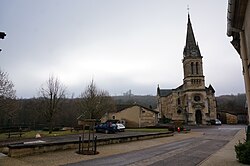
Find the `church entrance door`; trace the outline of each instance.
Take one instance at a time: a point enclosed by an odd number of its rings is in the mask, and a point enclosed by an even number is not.
[[[202,115],[201,110],[196,110],[195,116],[196,122],[196,124],[202,124]]]

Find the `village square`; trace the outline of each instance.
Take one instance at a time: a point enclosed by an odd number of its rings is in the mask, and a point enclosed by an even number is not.
[[[42,10],[43,3],[34,6],[38,13],[37,17],[47,15],[49,19],[39,20],[52,26],[53,23],[73,28],[60,34],[60,40],[53,38],[49,31],[58,32],[62,30],[56,26],[49,29],[44,25],[45,32],[39,39],[44,48],[52,55],[56,52],[61,54],[61,58],[45,55],[44,59],[37,55],[38,62],[28,62],[33,56],[27,56],[17,65],[12,61],[8,66],[16,66],[12,70],[16,70],[15,80],[21,77],[22,86],[12,81],[9,73],[0,68],[0,166],[53,165],[67,165],[71,166],[90,165],[102,166],[109,165],[174,165],[199,165],[203,166],[216,165],[239,165],[250,164],[249,154],[250,150],[250,127],[249,123],[250,103],[250,81],[249,72],[250,34],[250,0],[232,0],[224,1],[224,11],[227,17],[222,17],[227,24],[225,32],[231,48],[238,55],[243,75],[244,92],[233,94],[233,88],[231,94],[216,95],[217,91],[221,92],[226,85],[235,83],[228,81],[220,85],[219,73],[224,70],[227,54],[223,55],[225,59],[214,59],[212,64],[209,58],[210,45],[203,43],[205,34],[208,41],[210,36],[201,30],[199,23],[202,18],[187,5],[185,19],[185,26],[167,24],[168,29],[165,36],[160,32],[161,38],[169,37],[171,42],[167,44],[157,44],[165,50],[171,50],[171,47],[178,47],[174,58],[167,55],[162,56],[159,50],[154,50],[155,55],[148,57],[152,48],[148,46],[145,37],[138,43],[135,37],[123,43],[124,51],[119,43],[132,34],[129,30],[136,29],[138,22],[142,24],[144,19],[133,22],[134,27],[126,27],[122,34],[124,39],[113,37],[119,34],[117,29],[123,29],[119,18],[117,24],[108,25],[109,17],[116,18],[115,13],[127,21],[133,20],[135,16],[130,16],[128,11],[124,10],[127,15],[122,15],[118,9],[135,9],[123,2],[101,2],[77,2],[79,6],[62,2],[48,4],[46,10]],[[29,48],[31,52],[36,49],[41,50],[40,45],[36,47],[22,45],[24,49],[18,47],[14,48],[8,46],[15,37],[11,32],[14,26],[3,20],[0,35],[1,42],[0,49],[0,65],[6,67],[8,61],[1,56],[14,55],[15,49],[22,51]],[[55,71],[57,67],[61,70],[56,74],[50,74],[48,79],[36,89],[37,95],[31,96],[31,92],[14,89],[25,89],[27,85],[30,91],[40,75],[44,78],[48,71]],[[91,79],[83,90],[75,89],[77,95],[70,91],[77,86],[76,78],[90,73]],[[38,27],[29,30],[31,34],[25,34],[34,43],[39,40],[36,35],[42,32]],[[10,20],[11,16],[9,12],[16,9],[15,5],[3,1],[3,6],[10,10],[3,10]],[[147,23],[147,27],[140,25],[135,34],[145,36],[151,27]],[[73,12],[83,11],[80,6],[86,10],[87,15],[82,16],[87,21],[82,24],[76,19],[80,16]],[[171,31],[171,25],[180,32],[175,35],[182,37],[184,45],[180,45]],[[154,7],[154,2],[148,6],[138,1],[134,3],[143,6],[147,14]],[[35,10],[26,7],[27,14],[23,11],[18,14],[29,18]],[[150,90],[154,88],[154,93],[149,95],[138,95],[133,93]],[[44,65],[43,70],[32,74],[36,70],[39,63]],[[73,35],[79,29],[87,28],[83,34]],[[85,50],[77,47],[79,38],[84,38],[81,42]],[[25,79],[25,75],[18,72],[34,75],[33,79]],[[55,43],[63,48],[60,52],[52,47]],[[220,71],[211,73],[219,62]],[[230,77],[233,72],[224,71],[224,76]],[[55,12],[61,17],[44,12],[48,10]],[[111,48],[105,48],[111,41],[116,43]],[[115,94],[120,87],[123,92],[122,96]],[[105,55],[107,49],[117,56]],[[171,21],[185,16],[176,14]],[[97,48],[95,44],[104,40],[103,45]],[[129,57],[126,50],[137,53]],[[75,50],[66,50],[69,45],[74,46]],[[64,7],[69,7],[69,11],[58,10]],[[146,75],[140,76],[139,71],[145,71]],[[140,48],[149,49],[140,54]],[[212,44],[216,45],[218,39],[214,38]],[[90,54],[90,60],[87,56],[81,59],[84,54]],[[54,21],[50,22],[49,16],[55,17]],[[62,17],[66,13],[70,13],[72,7],[72,14]],[[126,48],[126,43],[130,43],[132,47]],[[69,51],[73,57],[65,56]],[[152,67],[154,63],[159,62],[157,67]],[[54,4],[59,9],[51,9]],[[87,19],[89,17],[106,19]],[[11,25],[9,30],[4,24]],[[88,36],[91,31],[96,35]],[[115,11],[112,5],[119,7]],[[37,4],[24,2],[26,5]],[[73,86],[66,86],[63,81]],[[85,74],[78,72],[88,70]],[[198,7],[192,4],[195,11]],[[66,23],[66,19],[74,22]],[[140,18],[146,17],[139,13]],[[25,67],[17,66],[23,63]],[[106,86],[108,90],[99,87]],[[130,85],[131,89],[124,91]],[[106,29],[113,29],[111,33]],[[118,57],[116,49],[120,51]],[[48,34],[49,40],[45,39]],[[97,13],[95,7],[99,9]]]

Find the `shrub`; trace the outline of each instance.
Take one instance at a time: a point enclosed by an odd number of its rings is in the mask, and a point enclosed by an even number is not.
[[[185,122],[181,121],[174,121],[174,124],[177,130],[178,127],[180,127],[182,131],[183,129],[183,123]]]
[[[172,120],[168,118],[164,117],[159,119],[159,123],[161,123],[166,124],[171,122]]]
[[[250,141],[246,141],[248,142],[242,143],[240,141],[238,145],[235,145],[236,157],[239,161],[241,163],[246,164],[250,164]]]
[[[59,127],[55,127],[54,126],[53,131],[60,131],[60,128]]]
[[[49,131],[49,128],[47,127],[45,127],[41,130],[45,131]]]
[[[250,125],[247,126],[246,135],[246,141],[250,141]]]

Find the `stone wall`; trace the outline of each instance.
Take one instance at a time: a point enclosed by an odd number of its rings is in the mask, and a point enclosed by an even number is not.
[[[66,141],[64,142],[49,143],[31,144],[22,144],[8,145],[9,151],[8,156],[11,157],[18,157],[43,153],[55,151],[60,150],[72,149],[76,149],[77,150],[79,145],[79,141]],[[97,142],[97,146],[111,144],[127,142],[141,140],[156,138],[162,137],[173,136],[173,132],[161,132],[157,133],[152,133],[140,134],[129,136],[118,137],[108,138],[98,139]],[[88,142],[85,139],[84,147],[87,147]]]

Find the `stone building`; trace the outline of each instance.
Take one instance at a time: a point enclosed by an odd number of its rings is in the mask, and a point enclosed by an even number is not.
[[[238,53],[239,54],[242,61],[243,73],[245,85],[248,109],[248,115],[249,133],[250,131],[250,106],[250,54],[250,0],[228,0],[227,24],[227,35],[232,38],[232,39],[231,43]]]
[[[205,85],[205,78],[203,74],[203,66],[201,53],[199,48],[198,43],[196,43],[190,19],[190,15],[188,13],[188,18],[186,40],[186,44],[184,48],[183,55],[183,65],[184,75],[183,84],[178,87],[174,89],[161,89],[158,85],[157,91],[158,105],[158,109],[160,113],[162,118],[167,118],[173,121],[182,121],[186,123],[191,125],[200,124],[208,124],[210,120],[216,118],[216,107],[215,90],[210,84],[207,88]]]
[[[112,112],[108,113],[102,117],[101,121],[104,122],[111,119],[115,120],[119,120],[120,122],[124,123],[127,128],[138,128],[145,127],[154,126],[157,124],[158,120],[158,112],[149,108],[147,108],[138,104],[133,104],[135,105],[121,105],[117,106],[117,108],[116,112]]]

